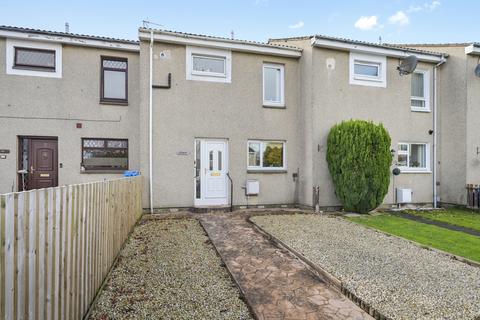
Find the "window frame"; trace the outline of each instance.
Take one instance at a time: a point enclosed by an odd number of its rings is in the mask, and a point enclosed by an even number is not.
[[[201,81],[213,82],[226,83],[231,83],[231,76],[232,52],[228,50],[217,49],[201,47],[191,46],[186,46],[186,56],[185,54],[186,62],[186,80]],[[194,57],[203,57],[215,59],[220,60],[224,60],[224,67],[225,73],[223,74],[218,73],[214,72],[204,72],[193,69],[193,61]]]
[[[262,68],[262,82],[263,102],[263,106],[269,107],[273,107],[284,108],[285,106],[285,66],[284,64],[264,62]],[[266,100],[266,96],[265,75],[265,68],[280,70],[280,101],[274,101]]]
[[[100,58],[100,103],[105,104],[111,104],[128,105],[128,58],[122,57],[118,57],[101,55]],[[104,93],[105,81],[104,71],[125,72],[125,99],[113,98],[108,98],[104,96],[105,92]],[[126,63],[126,68],[124,69],[104,67],[104,60],[118,61]]]
[[[431,112],[430,103],[430,74],[428,70],[423,70],[417,69],[411,74],[416,73],[418,73],[423,74],[424,96],[425,97],[419,97],[413,96],[411,90],[410,91],[410,101],[411,111],[418,112]],[[412,105],[412,100],[415,100],[424,101],[425,105],[425,107],[417,107]]]
[[[397,155],[396,162],[402,173],[431,173],[430,166],[430,144],[423,142],[398,142],[397,147]],[[425,167],[410,167],[411,147],[413,145],[425,145]],[[398,165],[398,155],[407,155],[407,166],[402,166]],[[406,145],[408,150],[400,150],[400,145]]]
[[[192,71],[191,69],[192,74],[201,76],[205,76],[216,77],[226,78],[227,74],[226,69],[226,58],[225,56],[205,55],[207,54],[192,53],[191,57],[192,61]],[[222,61],[223,63],[224,69],[224,73],[222,73],[203,71],[195,70],[193,67],[194,64],[193,61],[195,57],[204,58],[213,60]]]
[[[122,173],[125,171],[129,170],[129,140],[121,138],[101,138],[81,137],[81,168],[82,168],[81,172],[86,173]],[[83,163],[84,159],[84,149],[95,149],[99,150],[112,149],[126,149],[127,153],[126,152],[127,158],[127,163],[126,168],[118,168],[120,169],[102,167],[86,168]],[[101,140],[105,142],[105,145],[108,145],[108,141],[126,141],[128,147],[124,148],[109,148],[105,146],[103,147],[84,147],[84,140]]]
[[[357,85],[368,86],[381,87],[386,88],[387,84],[387,60],[386,56],[373,55],[354,52],[350,52],[349,61],[349,83],[352,85]],[[355,65],[359,65],[374,66],[378,67],[378,76],[371,76],[359,74],[355,74]]]
[[[56,70],[56,51],[57,50],[26,47],[18,46],[14,46],[14,55],[13,64],[12,68],[19,69],[28,70],[32,70],[36,71],[36,70],[48,72],[55,72]],[[49,53],[53,53],[53,63],[54,63],[53,67],[41,66],[43,65],[24,64],[18,63],[18,51],[20,50],[32,52]]]
[[[286,150],[286,141],[280,140],[265,140],[251,139],[247,141],[247,171],[256,172],[285,172],[287,167]],[[263,162],[264,144],[267,143],[281,143],[283,146],[283,151],[282,155],[283,159],[283,167],[263,167]],[[249,161],[249,157],[250,153],[249,151],[249,147],[251,143],[256,143],[260,144],[260,166],[250,166]]]
[[[5,69],[7,75],[26,76],[53,78],[62,78],[62,45],[59,43],[54,43],[7,38],[6,40],[5,53]],[[15,66],[16,56],[16,52],[15,48],[19,48],[27,50],[43,51],[54,52],[55,65],[55,69],[49,68],[48,69],[41,67],[31,67]]]

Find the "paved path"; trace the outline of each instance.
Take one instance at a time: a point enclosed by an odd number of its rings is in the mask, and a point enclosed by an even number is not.
[[[411,214],[400,212],[394,214],[394,215],[407,219],[426,224],[440,227],[454,231],[458,231],[469,234],[475,236],[480,237],[480,231],[473,229],[461,226],[454,225],[446,222],[434,220]]]
[[[347,319],[373,319],[351,301],[317,277],[302,264],[298,259],[288,252],[280,249],[275,246],[261,234],[255,230],[245,217],[225,214],[226,215],[206,215],[201,218],[201,222],[235,280],[239,285],[255,315],[259,319],[273,319],[277,320],[288,319],[334,319],[338,320]]]

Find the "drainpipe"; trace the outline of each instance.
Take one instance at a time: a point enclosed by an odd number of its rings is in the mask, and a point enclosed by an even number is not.
[[[153,87],[152,89],[153,83],[153,30],[150,30],[150,37],[149,68],[149,194],[150,208],[150,212],[153,213]]]
[[[446,58],[442,55],[440,62],[434,66],[433,73],[433,79],[434,83],[433,87],[434,91],[433,102],[433,207],[437,209],[437,150],[437,68],[446,62]]]

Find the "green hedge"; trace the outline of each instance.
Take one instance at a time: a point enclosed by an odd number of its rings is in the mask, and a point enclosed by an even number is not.
[[[336,125],[331,129],[328,138],[327,160],[330,173],[332,177],[336,194],[346,211],[365,213],[377,208],[382,202],[388,190],[390,178],[390,168],[392,160],[392,156],[390,151],[391,139],[389,134],[382,124],[376,124],[372,122],[360,120],[348,120]]]

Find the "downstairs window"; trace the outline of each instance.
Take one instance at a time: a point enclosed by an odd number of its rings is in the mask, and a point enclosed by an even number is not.
[[[128,169],[128,139],[117,139],[83,138],[82,141],[82,171],[86,172],[111,171],[117,171],[122,172]]]
[[[281,141],[248,141],[248,170],[285,170],[286,166],[285,165],[285,142]]]
[[[399,143],[398,147],[397,156],[397,165],[404,171],[414,171],[412,172],[421,171],[429,171],[429,151],[428,144],[424,143]]]

